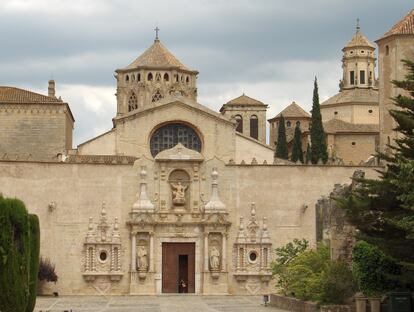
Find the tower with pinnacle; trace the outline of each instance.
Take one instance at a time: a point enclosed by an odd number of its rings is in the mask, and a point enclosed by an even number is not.
[[[178,60],[161,42],[158,35],[159,29],[157,26],[154,43],[142,54],[130,64],[126,67],[116,70],[117,88],[117,118],[145,106],[156,102],[171,95],[184,97],[196,101],[197,99],[197,79],[198,71],[192,70],[187,67]]]

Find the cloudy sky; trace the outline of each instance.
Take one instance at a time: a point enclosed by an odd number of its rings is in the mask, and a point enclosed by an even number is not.
[[[111,128],[116,107],[114,70],[126,66],[153,43],[155,25],[160,27],[160,38],[164,45],[186,65],[200,72],[198,82],[199,102],[217,111],[222,104],[244,92],[249,95],[270,105],[267,117],[271,118],[293,100],[310,110],[314,75],[318,76],[321,101],[338,92],[338,81],[341,76],[341,50],[355,31],[355,20],[360,17],[362,32],[372,41],[377,39],[414,6],[411,0],[171,0],[0,0],[0,85],[15,86],[46,94],[48,80],[52,77],[57,81],[57,94],[70,104],[75,117],[75,145]]]

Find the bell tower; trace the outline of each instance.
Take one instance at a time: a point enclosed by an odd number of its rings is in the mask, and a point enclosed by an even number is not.
[[[375,55],[375,47],[361,32],[359,24],[359,20],[357,20],[356,32],[354,36],[342,50],[343,52],[342,64],[343,72],[343,77],[340,83],[340,89],[369,88],[377,89],[375,74],[375,64],[376,60]]]
[[[159,28],[155,28],[156,36],[153,44],[141,55],[125,68],[116,70],[117,88],[117,117],[119,117],[145,106],[156,102],[171,95],[179,95],[195,101],[197,100],[197,79],[198,71],[192,70],[183,65],[161,42],[158,35]]]

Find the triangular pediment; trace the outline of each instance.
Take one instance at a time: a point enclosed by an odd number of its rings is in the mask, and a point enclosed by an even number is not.
[[[231,121],[227,118],[221,114],[210,109],[205,106],[193,101],[180,96],[170,96],[172,97],[165,98],[155,103],[152,103],[143,107],[141,107],[122,116],[115,118],[114,121],[115,125],[118,123],[138,118],[142,118],[149,114],[153,114],[157,112],[162,110],[169,109],[172,107],[180,107],[192,111],[228,124],[234,125],[236,122]]]
[[[173,148],[165,150],[157,154],[155,158],[156,161],[186,161],[201,162],[205,159],[204,158],[200,153],[194,150],[186,148],[185,146],[180,143],[176,144]]]

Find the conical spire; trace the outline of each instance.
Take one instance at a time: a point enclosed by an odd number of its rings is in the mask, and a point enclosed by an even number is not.
[[[158,35],[159,27],[155,28],[156,32],[156,36],[153,44],[129,65],[122,69],[135,69],[144,67],[145,68],[162,68],[167,69],[174,68],[182,70],[189,71],[197,73],[197,72],[190,69],[178,60],[161,42]]]
[[[373,49],[375,49],[375,46],[362,34],[360,24],[360,20],[358,19],[357,18],[356,31],[354,35],[344,48],[343,50],[350,48],[359,47],[369,47]]]

